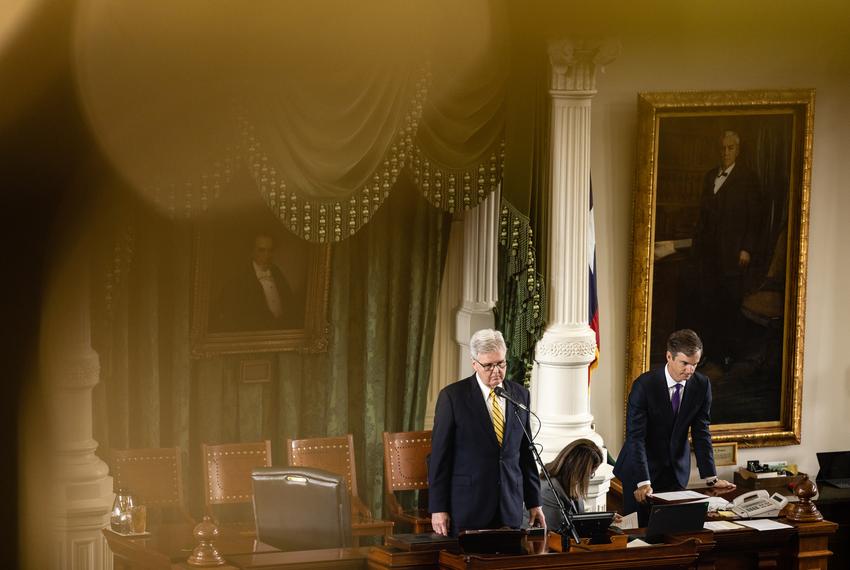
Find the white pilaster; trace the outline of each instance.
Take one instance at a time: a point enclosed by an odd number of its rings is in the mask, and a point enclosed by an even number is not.
[[[579,438],[591,439],[606,452],[601,436],[594,431],[589,399],[588,368],[595,355],[595,336],[588,324],[588,302],[589,277],[587,243],[590,179],[591,100],[594,95],[597,67],[613,60],[620,48],[615,44],[600,44],[563,40],[550,43],[549,50],[551,69],[551,185],[549,251],[549,325],[536,347],[535,404],[542,423],[540,442],[543,446],[542,458],[548,462],[569,442]],[[610,467],[603,465],[592,482],[587,504],[588,510],[603,509],[610,476]]]
[[[456,315],[455,339],[458,345],[457,357],[459,377],[466,377],[473,373],[469,352],[469,340],[472,334],[481,329],[494,327],[495,319],[493,312],[498,296],[497,280],[499,206],[500,193],[497,189],[475,209],[467,212],[464,219],[463,262],[463,295],[461,304]]]
[[[458,348],[454,337],[456,308],[460,305],[462,298],[463,272],[463,253],[464,219],[454,218],[452,224],[437,310],[431,370],[423,429],[429,430],[433,428],[435,405],[440,390],[448,384],[460,378],[458,370]]]
[[[62,261],[52,280],[43,315],[42,361],[47,409],[50,424],[51,486],[50,510],[46,519],[56,546],[53,562],[56,568],[72,570],[111,568],[111,557],[100,530],[109,524],[109,514],[113,498],[112,482],[107,465],[94,454],[98,444],[92,437],[92,391],[99,378],[99,357],[90,345],[89,289],[88,280],[89,262],[83,246],[78,244]],[[44,505],[26,505],[30,509],[42,509]]]

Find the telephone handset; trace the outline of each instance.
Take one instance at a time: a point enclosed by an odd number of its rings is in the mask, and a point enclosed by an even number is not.
[[[745,518],[760,516],[777,516],[783,507],[788,504],[788,499],[779,493],[774,493],[771,495],[765,490],[756,490],[741,495],[733,499],[731,510],[738,515]]]

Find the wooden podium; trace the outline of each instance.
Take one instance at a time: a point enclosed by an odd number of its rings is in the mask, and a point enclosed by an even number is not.
[[[748,528],[719,532],[699,531],[692,534],[666,537],[667,543],[633,548],[621,547],[623,542],[613,545],[582,545],[567,552],[552,552],[543,540],[528,540],[531,553],[523,555],[477,555],[441,550],[446,544],[440,545],[435,540],[429,547],[427,540],[418,542],[414,547],[383,546],[373,547],[368,554],[368,566],[369,570],[414,569],[449,569],[453,570],[482,569],[493,570],[509,568],[519,570],[550,569],[566,569],[577,570],[635,568],[696,568],[707,570],[770,568],[793,570],[826,569],[832,554],[828,547],[828,538],[836,532],[837,524],[826,521],[811,523],[789,523],[792,527],[761,532]]]
[[[440,552],[439,565],[440,569],[465,570],[482,569],[493,570],[510,568],[519,570],[548,569],[592,570],[608,568],[612,569],[641,568],[686,568],[695,565],[699,555],[697,551],[698,541],[694,539],[688,539],[679,543],[655,545],[637,548],[625,548],[625,541],[620,548],[613,548],[609,545],[584,545],[587,550],[573,549],[568,552],[553,552],[516,556],[468,555]]]

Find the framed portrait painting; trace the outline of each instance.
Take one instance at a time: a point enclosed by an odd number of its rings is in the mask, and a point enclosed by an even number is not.
[[[225,203],[210,212],[194,227],[192,323],[192,353],[196,358],[222,354],[292,351],[321,352],[327,348],[329,330],[327,315],[330,263],[330,245],[306,242],[287,231],[263,203],[258,200],[247,207],[235,207]]]
[[[639,373],[665,363],[666,339],[672,331],[689,327],[699,334],[705,347],[697,370],[710,378],[713,395],[711,430],[714,442],[735,442],[741,447],[795,444],[800,438],[808,226],[814,90],[643,93],[639,95],[638,165],[635,191],[628,372],[626,394]]]

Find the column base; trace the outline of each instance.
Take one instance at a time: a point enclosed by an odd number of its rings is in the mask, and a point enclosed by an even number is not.
[[[112,478],[107,476],[101,479],[85,483],[77,482],[65,484],[59,491],[64,495],[66,502],[65,508],[56,513],[55,506],[44,505],[39,507],[40,512],[37,516],[50,523],[56,548],[52,560],[55,568],[81,570],[98,570],[112,568],[111,555],[101,530],[109,525],[111,508],[113,499],[112,486]]]

